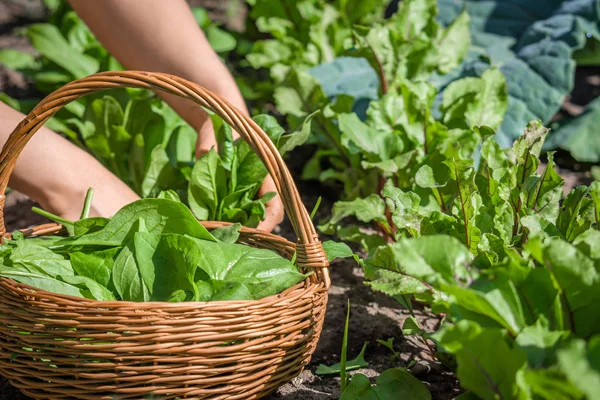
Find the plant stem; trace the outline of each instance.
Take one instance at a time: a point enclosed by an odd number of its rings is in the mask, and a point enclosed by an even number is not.
[[[323,132],[330,142],[334,145],[341,156],[347,160],[349,168],[350,167],[352,166],[352,161],[343,148],[340,143],[337,142],[333,136],[328,130],[325,125],[319,118],[317,115],[314,119],[321,128]]]
[[[527,165],[529,158],[531,147],[526,151],[525,160],[523,166],[523,171],[520,185],[517,185],[518,193],[519,193],[517,205],[515,209],[515,213],[513,225],[513,236],[516,236],[518,233],[520,221],[519,223],[519,215],[522,205],[522,199],[520,193],[524,185],[526,177]]]
[[[350,301],[348,298],[347,314],[345,323],[341,355],[340,366],[341,389],[341,393],[345,392],[347,381],[346,367],[347,353],[347,346],[349,325],[350,311]]]
[[[90,211],[94,193],[94,189],[90,187],[87,192],[86,195],[83,208],[81,214],[80,219],[84,219],[89,217],[89,213]]]
[[[377,226],[381,229],[385,237],[387,243],[391,243],[395,241],[393,235],[395,233],[399,230],[394,223],[392,218],[392,214],[389,209],[389,208],[385,202],[385,198],[381,194],[385,184],[385,180],[384,177],[380,177],[379,182],[378,191],[380,196],[383,200],[385,205],[385,215],[386,219],[389,229],[384,226],[381,222],[376,222]]]
[[[455,166],[455,171],[457,187],[458,191],[459,199],[463,216],[464,221],[465,237],[466,242],[465,242],[467,247],[470,248],[469,232],[468,225],[468,217],[466,213],[465,207],[465,203],[466,201],[463,197],[462,192],[460,186],[458,171]]]
[[[75,223],[74,222],[58,216],[46,211],[41,209],[37,207],[32,207],[32,211],[37,214],[64,225],[72,225]]]
[[[576,331],[576,327],[573,311],[569,302],[566,296],[564,289],[555,275],[552,266],[546,261],[545,265],[555,281],[558,283],[558,287],[560,291],[559,295],[566,309],[567,314],[569,318],[569,322],[571,330],[575,335]]]
[[[537,208],[541,193],[544,181],[546,177],[546,175],[548,171],[548,165],[547,165],[542,175],[539,179],[540,183],[538,188],[534,202],[533,207],[534,212],[537,212],[536,208]]]
[[[426,156],[428,153],[427,133],[427,123],[429,116],[429,110],[427,109],[426,108],[425,112],[423,132],[424,144],[424,152]]]
[[[312,220],[317,212],[322,200],[322,198],[320,195],[310,215],[310,219]]]
[[[372,53],[376,63],[378,67],[378,71],[381,82],[381,86],[382,92],[385,95],[388,91],[388,84],[382,64],[374,49],[365,36],[365,41],[367,45]]]
[[[439,188],[437,187],[433,188],[432,188],[434,195],[438,201],[440,205],[441,209],[443,213],[447,214],[447,209],[445,204],[443,200],[442,194]]]

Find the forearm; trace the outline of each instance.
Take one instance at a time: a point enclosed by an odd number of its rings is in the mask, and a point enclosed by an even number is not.
[[[86,191],[90,187],[94,187],[95,193],[92,209],[92,216],[111,216],[123,206],[138,199],[137,195],[126,185],[113,175],[89,154],[75,146],[62,137],[43,126],[25,147],[19,157],[9,183],[12,188],[27,195],[42,205],[46,210],[70,219],[77,219],[82,208]],[[25,116],[0,101],[0,144],[4,144],[14,128]]]
[[[197,24],[185,0],[104,0],[100,1],[82,0],[69,0],[72,6],[110,53],[118,59],[126,69],[149,70],[169,73],[195,82],[223,96],[236,107],[245,111],[245,103],[234,80],[223,63],[212,49],[205,36]],[[206,120],[207,116],[197,105],[174,96],[162,95],[174,109],[196,129],[200,130]]]

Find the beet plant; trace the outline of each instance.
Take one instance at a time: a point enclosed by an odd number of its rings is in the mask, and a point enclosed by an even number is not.
[[[412,145],[396,140],[390,132],[408,128],[411,139],[423,142],[422,124],[428,124],[439,104],[433,102],[438,97],[438,90],[427,82],[434,77],[445,74],[457,67],[465,55],[470,42],[468,14],[462,13],[449,27],[444,28],[436,21],[437,3],[431,0],[409,0],[401,3],[397,12],[387,19],[372,19],[365,25],[353,24],[337,30],[335,24],[321,36],[311,38],[329,42],[335,39],[339,45],[331,47],[334,58],[317,57],[313,63],[291,62],[275,58],[270,64],[254,66],[269,67],[273,84],[276,109],[286,116],[288,125],[294,129],[309,115],[320,110],[313,118],[312,133],[306,142],[317,146],[315,153],[305,164],[302,177],[344,185],[343,199],[348,200],[378,192],[383,175],[381,169],[398,169],[393,163],[409,163],[410,159],[392,161]],[[285,43],[285,39],[274,35],[269,43]],[[389,143],[382,142],[377,132],[386,129],[385,136]],[[504,111],[501,105],[493,111],[501,118]],[[289,5],[302,9],[300,1]],[[428,116],[423,114],[424,108],[433,110]],[[363,142],[355,142],[358,135],[363,136]],[[377,103],[383,108],[376,111]],[[498,82],[501,91],[503,82]],[[403,118],[403,109],[408,115]],[[247,57],[252,60],[253,53]]]
[[[553,154],[549,152],[545,166],[540,161],[540,154],[547,131],[539,122],[532,122],[510,150],[504,152],[494,139],[492,130],[480,127],[481,146],[477,146],[478,162],[444,156],[444,152],[436,147],[436,156],[419,167],[411,188],[402,190],[389,179],[380,195],[335,205],[333,216],[336,223],[342,209],[345,213],[385,227],[387,240],[362,233],[360,227],[340,227],[341,232],[350,231],[370,252],[362,263],[369,286],[392,296],[408,307],[415,301],[430,306],[433,312],[445,316],[438,332],[426,332],[418,327],[406,331],[433,340],[437,345],[437,357],[442,360],[453,359],[461,386],[470,391],[469,398],[491,398],[553,399],[559,392],[569,399],[595,398],[590,387],[596,387],[600,326],[596,317],[600,278],[599,247],[600,183],[575,188],[563,199],[563,180],[554,170]]]

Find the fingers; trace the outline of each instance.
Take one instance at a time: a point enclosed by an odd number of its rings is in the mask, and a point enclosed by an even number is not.
[[[201,127],[198,132],[198,139],[196,143],[196,147],[195,152],[197,158],[210,151],[211,148],[216,148],[216,140],[213,129],[212,121],[208,118]]]
[[[266,204],[266,210],[265,219],[259,223],[257,228],[265,231],[270,232],[283,221],[285,210],[279,194],[278,194]],[[277,192],[275,185],[271,176],[267,176],[259,191],[259,196],[262,196],[267,193],[272,192]]]

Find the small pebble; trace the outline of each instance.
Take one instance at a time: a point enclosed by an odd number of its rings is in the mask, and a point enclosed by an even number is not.
[[[419,361],[411,368],[411,372],[415,377],[419,377],[428,375],[431,371],[431,367],[429,363],[421,361]]]

